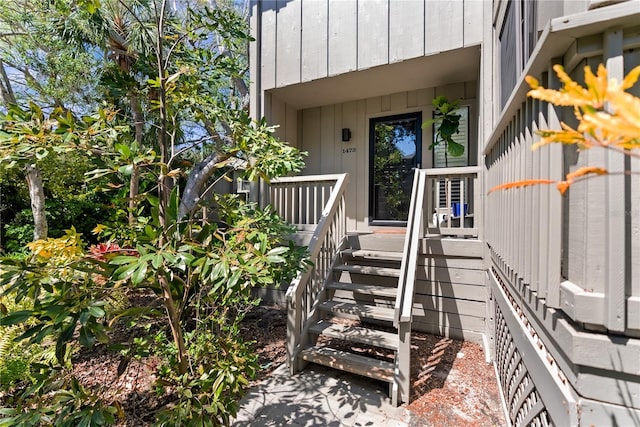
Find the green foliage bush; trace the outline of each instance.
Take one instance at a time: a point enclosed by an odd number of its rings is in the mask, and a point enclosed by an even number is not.
[[[292,280],[306,254],[284,238],[293,232],[272,210],[244,203],[235,196],[210,195],[216,181],[241,164],[246,178],[269,178],[300,171],[304,158],[296,149],[277,140],[265,120],[253,121],[247,114],[242,87],[246,87],[246,59],[242,55],[250,38],[244,19],[228,10],[201,8],[174,15],[161,3],[116,1],[103,8],[104,2],[62,0],[54,2],[37,2],[40,24],[58,38],[58,27],[46,27],[52,22],[64,22],[68,44],[94,53],[113,43],[123,43],[116,56],[109,46],[98,84],[104,96],[96,113],[82,115],[60,106],[48,110],[31,101],[28,105],[10,105],[0,120],[0,153],[5,171],[13,166],[41,169],[45,182],[47,208],[52,224],[70,222],[70,228],[57,236],[56,224],[51,227],[51,236],[27,244],[27,256],[0,259],[0,297],[11,299],[15,305],[0,316],[0,327],[19,328],[15,342],[30,349],[42,345],[47,355],[29,361],[30,383],[15,387],[5,408],[0,409],[0,425],[90,426],[111,424],[123,415],[121,401],[105,399],[98,389],[83,385],[73,374],[73,352],[99,344],[123,351],[122,371],[131,358],[152,357],[159,360],[157,389],[175,402],[156,414],[158,425],[225,425],[236,412],[238,402],[256,368],[255,358],[240,336],[239,323],[251,303],[251,288]],[[133,329],[143,328],[149,334],[119,343],[109,329],[123,322]],[[137,38],[115,37],[110,19],[118,17],[123,25],[135,24],[127,30],[144,32]],[[125,305],[129,293],[151,296],[157,304],[138,306]],[[11,223],[9,233],[16,242],[25,242],[28,223]],[[199,213],[214,198],[215,221]],[[110,190],[109,208],[97,194]],[[79,177],[78,171],[87,172],[88,182]],[[77,186],[63,180],[70,175]],[[100,243],[88,247],[91,238]]]

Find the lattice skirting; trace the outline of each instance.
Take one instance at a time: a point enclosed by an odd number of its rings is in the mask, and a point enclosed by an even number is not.
[[[490,272],[492,293],[494,298],[494,325],[495,363],[510,424],[514,426],[550,426],[579,425],[578,407],[575,393],[568,383],[565,376],[543,342],[541,336],[520,305],[518,300],[511,295],[509,287],[495,266]]]
[[[496,303],[495,308],[495,325],[496,364],[504,398],[511,423],[515,426],[549,426],[554,424],[542,400],[514,342],[501,310]]]

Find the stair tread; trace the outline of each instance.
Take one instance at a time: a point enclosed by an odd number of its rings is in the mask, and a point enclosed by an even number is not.
[[[300,355],[302,359],[311,362],[353,373],[388,382],[392,382],[395,367],[393,363],[383,361],[327,347],[311,347],[301,351]]]
[[[341,290],[350,291],[355,293],[371,295],[384,297],[395,298],[397,295],[397,287],[373,285],[341,282],[333,282],[328,284],[327,285],[327,289]]]
[[[373,266],[351,265],[339,265],[333,268],[339,271],[346,271],[346,272],[363,274],[383,276],[396,277],[400,276],[400,268],[379,267]]]
[[[357,258],[372,258],[384,260],[397,261],[402,261],[403,252],[387,251],[382,251],[366,249],[347,249],[341,252],[343,253],[341,254]]]
[[[333,338],[342,339],[346,341],[354,342],[394,350],[398,350],[398,335],[390,332],[381,331],[357,326],[350,326],[341,324],[337,324],[321,320],[310,328],[313,333],[320,334]]]
[[[356,315],[367,318],[386,321],[394,321],[394,308],[389,308],[369,305],[361,304],[356,304],[344,302],[326,301],[319,305],[320,310],[340,314],[340,313]]]

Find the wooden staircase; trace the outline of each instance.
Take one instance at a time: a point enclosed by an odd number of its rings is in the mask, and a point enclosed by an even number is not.
[[[308,329],[307,345],[300,351],[299,356],[302,360],[365,376],[389,383],[391,399],[396,400],[397,393],[393,393],[397,376],[395,374],[397,367],[396,360],[400,341],[398,331],[393,324],[396,317],[394,308],[397,295],[404,235],[398,236],[374,238],[372,245],[382,245],[383,239],[385,250],[352,248],[342,250],[338,259],[334,265],[329,279],[326,283],[323,297],[317,301],[317,320],[311,323]]]

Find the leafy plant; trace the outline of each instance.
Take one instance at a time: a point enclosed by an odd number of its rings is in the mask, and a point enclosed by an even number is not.
[[[453,135],[459,134],[460,119],[461,115],[455,112],[459,107],[460,100],[449,101],[445,96],[438,96],[432,100],[435,111],[435,117],[426,121],[421,125],[423,129],[434,125],[435,138],[431,145],[430,143],[429,150],[444,142],[446,148],[445,153],[445,163],[448,167],[447,160],[447,156],[459,157],[464,154],[464,145],[458,143],[453,139]]]
[[[74,378],[71,355],[75,349],[108,343],[123,352],[122,372],[133,357],[152,357],[159,361],[157,389],[176,402],[158,413],[158,423],[169,425],[227,424],[237,408],[237,402],[256,368],[254,357],[240,337],[238,322],[252,301],[251,288],[293,279],[306,254],[284,238],[293,231],[271,210],[244,203],[235,196],[219,196],[213,190],[216,181],[240,166],[247,178],[266,178],[297,172],[303,165],[303,154],[274,137],[273,130],[264,120],[252,121],[246,110],[246,62],[239,53],[250,39],[244,20],[229,10],[201,8],[172,14],[167,1],[131,3],[125,0],[77,2],[55,1],[55,8],[68,9],[69,43],[83,50],[87,45],[99,52],[106,35],[109,48],[105,55],[114,61],[99,75],[106,94],[102,103],[110,108],[85,117],[60,107],[44,111],[36,105],[11,107],[0,123],[0,147],[9,164],[44,162],[55,153],[90,152],[97,166],[88,173],[95,191],[112,190],[112,213],[93,229],[101,244],[89,247],[73,227],[62,237],[37,240],[29,245],[29,258],[0,260],[0,293],[18,302],[29,302],[25,307],[0,315],[0,325],[22,327],[18,340],[30,344],[48,343],[54,348],[55,361],[32,364],[33,385],[19,391],[3,413],[13,424],[98,425],[111,423],[123,414],[120,404]],[[122,322],[135,329],[147,328],[148,336],[110,343],[109,328]],[[154,304],[127,307],[111,301],[117,293],[150,295]]]
[[[640,76],[640,65],[630,71],[621,83],[614,79],[608,79],[607,71],[604,65],[600,64],[595,76],[589,66],[584,67],[585,87],[572,80],[561,65],[554,65],[554,69],[564,86],[559,90],[547,89],[540,86],[535,78],[527,75],[527,81],[532,89],[527,96],[559,106],[572,106],[579,125],[575,129],[563,122],[560,130],[541,130],[536,132],[541,136],[540,141],[533,145],[532,149],[555,143],[576,145],[583,150],[598,148],[615,151],[623,155],[640,158],[640,153],[631,150],[640,149],[640,99],[625,91],[634,86]],[[530,179],[506,183],[492,188],[489,192],[540,184],[555,184],[559,192],[564,195],[571,185],[590,176],[603,176],[609,173],[605,168],[594,166],[585,166],[567,174],[564,180],[558,181],[546,179]]]

